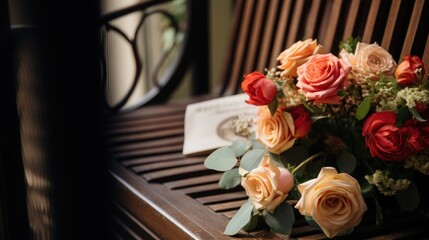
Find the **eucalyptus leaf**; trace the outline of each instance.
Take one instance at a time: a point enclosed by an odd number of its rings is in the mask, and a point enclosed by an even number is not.
[[[231,189],[237,186],[241,183],[241,175],[239,175],[239,173],[238,168],[234,168],[225,172],[224,173],[219,181],[219,185],[224,189]]]
[[[418,190],[414,183],[411,182],[408,188],[404,190],[398,191],[395,196],[396,199],[401,208],[407,211],[411,211],[415,210],[419,206],[420,200],[420,196],[418,192]]]
[[[244,154],[241,160],[240,165],[242,168],[248,171],[250,171],[255,168],[258,167],[262,159],[266,152],[265,150],[259,149],[255,149],[249,151]]]
[[[205,159],[204,164],[206,168],[215,170],[220,171],[225,171],[229,170],[233,168],[237,162],[237,158],[235,156],[235,152],[229,147],[223,147],[216,150],[212,153]]]
[[[265,146],[258,141],[256,140],[254,140],[252,145],[252,149],[260,149],[264,150],[266,149]]]
[[[282,203],[277,206],[273,213],[267,212],[269,211],[264,211],[263,214],[266,223],[271,229],[271,231],[283,234],[288,235],[290,234],[295,220],[294,210],[293,207],[288,204],[287,201],[283,201]]]
[[[240,230],[250,222],[252,213],[254,207],[252,203],[248,201],[242,205],[238,211],[234,216],[229,222],[225,229],[224,234],[229,235],[233,235],[237,234]]]
[[[337,165],[339,169],[343,172],[350,174],[356,169],[357,161],[356,157],[352,154],[348,152],[343,152],[337,159]]]
[[[269,153],[270,160],[271,160],[276,163],[278,164],[276,165],[280,167],[284,167],[284,166],[281,160],[281,155],[276,154],[272,153],[269,152],[268,155]]]
[[[259,220],[260,216],[252,214],[250,221],[243,227],[244,230],[248,232],[255,230],[255,229],[259,224]]]
[[[252,146],[252,142],[250,140],[244,139],[237,139],[232,143],[231,147],[234,151],[235,152],[235,156],[238,157],[242,156],[246,151],[250,150]]]
[[[362,120],[368,113],[370,109],[371,105],[371,98],[372,97],[369,96],[365,97],[358,107],[356,113],[356,117],[358,120]]]

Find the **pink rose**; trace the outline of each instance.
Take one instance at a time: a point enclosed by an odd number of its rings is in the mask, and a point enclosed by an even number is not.
[[[314,56],[307,62],[299,67],[297,71],[298,75],[298,81],[297,85],[303,92],[307,100],[317,103],[337,104],[341,104],[341,99],[338,95],[338,91],[345,88],[348,84],[347,76],[351,69],[352,68],[342,60],[331,54],[325,54],[321,55],[319,54]]]
[[[410,129],[406,128],[399,128],[395,126],[396,122],[396,113],[389,111],[385,112],[378,112],[371,115],[367,118],[363,126],[362,136],[364,136],[366,145],[369,149],[372,156],[377,157],[385,161],[403,161],[413,153],[408,144],[408,139],[410,135]]]
[[[271,102],[272,99],[276,96],[277,92],[277,88],[274,82],[266,77],[260,73],[255,71],[249,74],[244,75],[244,79],[241,86],[244,91],[250,98],[245,102],[256,106],[267,105]]]

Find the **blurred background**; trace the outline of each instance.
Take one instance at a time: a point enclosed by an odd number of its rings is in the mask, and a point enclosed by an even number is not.
[[[108,170],[104,146],[103,127],[106,106],[115,105],[129,94],[124,104],[129,107],[139,103],[140,99],[153,93],[151,89],[163,85],[164,77],[181,53],[186,31],[189,27],[187,11],[189,6],[184,0],[175,0],[168,4],[114,19],[112,18],[135,5],[142,6],[153,1],[139,0],[112,0],[90,1],[84,4],[71,1],[66,3],[49,0],[0,0],[0,80],[2,84],[0,91],[0,101],[2,108],[2,123],[0,127],[0,239],[109,239],[108,194],[109,190],[106,178]],[[185,67],[183,81],[168,94],[159,99],[159,103],[168,99],[181,99],[196,93],[209,93],[220,80],[230,32],[233,0],[207,0],[193,6],[195,11],[204,20],[194,34],[199,34],[204,51],[196,54],[204,60]],[[199,74],[196,65],[204,63],[205,74]],[[173,19],[177,20],[174,27],[170,25]],[[194,85],[201,85],[197,92]],[[139,67],[140,62],[144,63],[144,67]],[[130,88],[135,90],[128,94]]]

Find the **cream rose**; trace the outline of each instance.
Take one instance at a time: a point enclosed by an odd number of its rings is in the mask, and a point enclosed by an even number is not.
[[[288,195],[289,191],[293,188],[294,184],[293,176],[286,168],[278,167],[270,160],[269,156],[265,156],[258,167],[252,170],[243,178],[241,183],[256,209],[261,210],[265,209],[272,213],[278,205],[284,201]]]
[[[256,139],[266,147],[269,152],[278,154],[290,148],[294,145],[295,141],[295,129],[293,119],[290,113],[284,111],[279,108],[272,117],[268,107],[264,106],[259,109],[259,114],[257,122]]]
[[[356,226],[361,222],[362,216],[367,209],[365,202],[362,195],[360,186],[356,179],[345,173],[338,174],[335,168],[329,167],[323,167],[317,178],[308,181],[298,185],[298,189],[302,196],[295,207],[299,210],[302,215],[311,216],[321,228],[327,237],[331,238]]]
[[[356,47],[355,54],[349,53],[343,49],[339,54],[341,58],[352,66],[351,77],[357,79],[365,79],[378,80],[382,75],[389,76],[393,76],[397,65],[390,53],[376,43],[370,44],[361,43],[359,42]]]
[[[322,45],[317,44],[317,40],[308,39],[304,41],[299,41],[290,46],[290,47],[281,53],[277,58],[280,63],[277,69],[283,70],[281,76],[286,76],[296,77],[297,75],[296,68],[308,61],[309,57],[322,51]]]

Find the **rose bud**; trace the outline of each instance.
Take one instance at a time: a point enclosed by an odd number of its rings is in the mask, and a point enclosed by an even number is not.
[[[404,56],[403,60],[398,66],[395,72],[395,76],[397,79],[398,84],[403,87],[418,83],[421,79],[424,76],[425,72],[424,66],[421,59],[417,56],[406,55],[408,56]]]
[[[274,97],[276,97],[277,91],[277,87],[275,83],[271,80],[267,78],[261,73],[255,71],[249,74],[244,75],[244,79],[241,85],[243,90],[250,98],[245,102],[256,106],[267,105],[271,102]]]

